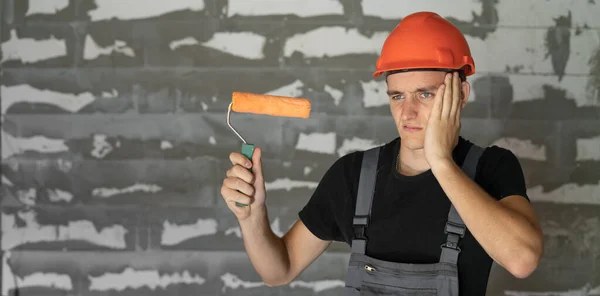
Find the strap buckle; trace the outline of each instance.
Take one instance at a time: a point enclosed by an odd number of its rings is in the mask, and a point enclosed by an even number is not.
[[[458,245],[458,243],[452,242],[444,242],[440,247],[442,248],[440,249],[447,248],[459,251],[460,253],[461,249]]]
[[[444,233],[446,234],[450,233],[458,235],[461,238],[463,238],[465,234],[466,230],[466,226],[457,224],[452,222],[448,221],[445,226]]]
[[[355,237],[357,239],[365,240],[367,239],[366,234],[366,230],[369,220],[369,216],[367,215],[355,215],[353,220],[353,224]]]
[[[354,226],[354,229],[355,239],[364,240],[366,240],[367,239],[366,234],[366,226]]]

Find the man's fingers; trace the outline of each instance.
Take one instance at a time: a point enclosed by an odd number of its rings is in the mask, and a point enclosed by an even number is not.
[[[235,165],[230,169],[226,172],[226,176],[229,177],[236,177],[241,179],[247,183],[252,184],[254,181],[254,174],[249,170],[239,165]]]
[[[454,91],[453,80],[453,76],[450,74],[446,74],[445,78],[445,82],[444,82],[446,86],[445,90],[443,94],[442,106],[441,117],[443,119],[448,118],[448,117],[450,113],[452,101],[452,95]]]
[[[242,193],[246,195],[251,196],[254,194],[254,188],[243,180],[239,178],[235,177],[229,177],[225,179],[223,183],[224,187],[234,190],[240,191]]]
[[[438,89],[434,98],[434,104],[431,111],[430,116],[431,119],[439,120],[441,116],[442,103],[444,94],[446,88],[446,84],[442,84]]]
[[[250,204],[252,200],[253,199],[248,196],[236,190],[226,187],[222,187],[221,189],[221,193],[223,196],[226,202],[235,205],[236,202],[248,205],[249,204]]]
[[[452,90],[452,104],[449,116],[452,122],[456,122],[457,118],[457,112],[460,108],[460,104],[462,97],[461,82],[457,72],[453,72]]]
[[[237,152],[232,152],[231,154],[230,152],[229,158],[233,166],[234,165],[240,165],[247,168],[251,168],[252,164],[251,161],[242,154]]]

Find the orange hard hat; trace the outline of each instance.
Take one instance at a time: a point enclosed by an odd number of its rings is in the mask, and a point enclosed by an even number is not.
[[[434,12],[416,12],[405,17],[393,30],[384,42],[381,52],[376,64],[376,72],[372,75],[376,77],[388,71],[416,69],[463,69],[466,77],[475,73],[475,65],[467,42],[460,30],[451,23]]]

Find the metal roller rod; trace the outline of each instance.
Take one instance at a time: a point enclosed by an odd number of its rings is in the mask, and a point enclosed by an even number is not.
[[[232,125],[231,126],[230,119],[231,107],[233,103],[230,103],[228,107],[227,118],[227,123],[230,128],[244,143],[245,144],[247,144],[246,140],[236,131]]]

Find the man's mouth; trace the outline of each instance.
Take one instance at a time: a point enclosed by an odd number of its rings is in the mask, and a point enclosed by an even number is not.
[[[422,128],[416,126],[404,125],[403,124],[403,128],[405,131],[412,132],[416,132],[421,130]]]

